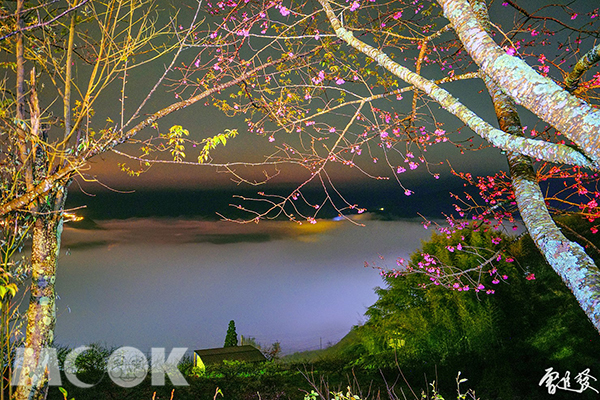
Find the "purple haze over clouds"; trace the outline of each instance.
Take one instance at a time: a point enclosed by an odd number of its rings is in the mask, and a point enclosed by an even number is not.
[[[267,345],[279,340],[284,353],[319,348],[319,343],[336,343],[355,325],[364,320],[363,313],[377,299],[373,289],[383,283],[377,270],[364,267],[365,261],[389,268],[394,267],[396,257],[405,257],[419,247],[421,239],[430,236],[418,221],[376,221],[364,216],[364,228],[345,221],[319,221],[316,225],[277,221],[267,221],[257,224],[241,225],[218,221],[202,221],[171,219],[137,219],[100,221],[98,230],[65,229],[57,282],[58,316],[55,342],[73,347],[98,342],[113,346],[133,346],[145,351],[152,347],[186,347],[194,349],[222,346],[229,320],[235,319],[238,335],[255,337],[257,342]]]

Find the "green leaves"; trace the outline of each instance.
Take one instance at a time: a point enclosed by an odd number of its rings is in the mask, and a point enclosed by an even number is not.
[[[224,133],[221,133],[209,138],[202,140],[201,144],[205,144],[202,149],[198,158],[198,163],[204,163],[208,161],[210,157],[209,152],[216,148],[219,144],[226,145],[228,139],[231,139],[238,135],[238,131],[235,129],[232,130],[226,129]]]
[[[188,130],[179,125],[173,125],[170,129],[168,134],[161,136],[167,140],[166,146],[171,149],[171,154],[175,162],[181,162],[186,157],[185,150],[185,142],[189,140],[185,138],[190,135]],[[227,129],[224,132],[208,138],[203,139],[199,144],[203,145],[203,146],[198,157],[198,163],[202,164],[208,162],[210,158],[210,151],[215,149],[220,144],[224,146],[227,144],[228,139],[231,139],[238,135],[238,131],[235,129],[231,130]],[[148,149],[143,150],[147,155]]]
[[[179,125],[175,125],[171,127],[169,132],[167,136],[168,138],[168,146],[172,148],[171,153],[173,157],[174,161],[181,162],[186,156],[184,152],[185,151],[184,140],[185,142],[184,136],[189,136],[189,131],[185,129]]]
[[[17,284],[11,281],[12,275],[4,269],[5,268],[0,267],[0,300],[3,300],[8,293],[13,297],[15,296],[18,290]],[[3,247],[6,243],[2,243]]]
[[[0,299],[4,299],[7,293],[11,293],[9,294],[14,297],[15,296],[18,289],[15,283],[11,283],[9,284],[0,286]]]
[[[238,341],[235,324],[234,320],[231,320],[229,323],[224,345],[224,347],[233,347],[237,346],[238,342]]]

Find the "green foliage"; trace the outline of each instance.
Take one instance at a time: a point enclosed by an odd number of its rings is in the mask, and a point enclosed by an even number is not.
[[[224,347],[230,347],[237,346],[238,342],[238,339],[234,320],[231,320],[229,323],[224,345]]]
[[[175,125],[170,128],[168,136],[168,145],[171,149],[171,153],[173,157],[174,161],[180,162],[186,157],[185,152],[184,140],[184,136],[189,136],[189,131],[185,129],[179,125]]]
[[[152,386],[150,373],[141,384],[132,388],[123,388],[116,385],[106,376],[91,388],[79,388],[71,384],[67,379],[63,379],[64,388],[50,387],[50,399],[63,399],[66,394],[79,400],[94,400],[104,398],[129,398],[136,399],[171,398],[171,390],[175,390],[174,398],[181,400],[215,400],[215,395],[220,394],[224,399],[273,400],[281,399],[302,400],[308,397],[317,400],[367,400],[387,397],[372,396],[368,393],[388,393],[387,383],[397,379],[398,371],[385,371],[386,376],[382,376],[383,371],[368,371],[352,365],[352,360],[333,354],[327,358],[308,363],[293,363],[271,362],[254,363],[234,361],[208,365],[204,374],[194,374],[192,357],[184,357],[178,366],[190,386],[180,387],[170,386],[168,382],[164,387]],[[69,348],[63,348],[59,353],[59,359],[69,352]],[[98,353],[104,354],[108,349],[98,348]],[[420,392],[423,388],[415,386],[416,393]],[[402,385],[402,391],[409,390],[407,386]]]
[[[199,143],[204,144],[202,149],[198,158],[198,163],[203,163],[209,160],[209,151],[215,149],[219,144],[226,145],[228,139],[234,138],[238,133],[237,129],[230,130],[226,129],[224,133],[220,133],[214,136],[209,138],[204,139]]]
[[[592,355],[600,353],[600,340],[594,328],[560,278],[546,263],[528,236],[513,240],[503,236],[504,249],[516,260],[511,262],[502,261],[494,264],[501,276],[508,276],[494,285],[495,293],[490,295],[481,292],[451,290],[440,285],[432,285],[427,274],[417,273],[384,277],[387,287],[377,289],[379,300],[367,310],[368,322],[356,329],[361,345],[354,348],[354,354],[359,360],[356,364],[376,369],[397,364],[402,368],[426,372],[432,364],[445,370],[461,370],[468,374],[472,386],[487,397],[531,395],[543,399],[543,394],[536,385],[545,365],[560,369],[580,372],[583,366],[599,372],[600,364]],[[470,252],[448,251],[447,246],[456,246],[456,236],[435,235],[411,257],[411,265],[423,260],[423,254],[427,253],[446,263],[451,264],[476,277],[477,272],[472,268],[481,260]],[[472,247],[489,246],[491,237],[498,238],[498,232],[464,230],[459,233],[465,238],[462,243]],[[582,235],[588,227],[584,221],[566,221],[570,227]]]
[[[303,400],[361,400],[365,398],[363,395],[358,395],[352,387],[347,386],[345,391],[332,391],[325,393],[315,391],[314,389],[306,393]],[[435,381],[430,384],[430,390],[422,390],[419,399],[422,400],[444,400],[443,396],[438,389]],[[460,385],[468,380],[460,377],[462,373],[459,371],[456,378],[457,392],[457,400],[476,399],[475,392],[469,389],[465,393],[461,393]],[[399,397],[388,387],[387,389],[389,397],[392,399],[398,399]],[[378,394],[377,399],[381,398]]]
[[[70,373],[75,373],[78,378],[82,381],[91,384],[96,384],[107,379],[106,370],[108,361],[115,348],[106,347],[98,343],[94,343],[87,346],[89,348],[79,354],[75,360],[74,365],[70,366]],[[65,360],[71,349],[64,347],[57,347],[57,352],[59,363],[65,369]]]
[[[490,345],[500,343],[502,339],[499,334],[500,312],[498,306],[489,295],[471,290],[466,292],[451,290],[440,285],[433,285],[426,275],[417,272],[403,276],[390,276],[384,277],[387,287],[377,289],[379,300],[366,311],[370,319],[361,330],[364,343],[370,353],[392,351],[398,354],[405,360],[417,360],[433,362],[443,362],[453,355],[467,352],[484,356],[488,351]],[[436,234],[427,242],[423,243],[422,248],[412,256],[411,263],[415,265],[424,261],[425,255],[433,256],[440,263],[451,265],[460,270],[467,270],[480,263],[480,257],[473,252],[448,251],[447,247],[456,245],[456,235],[450,236]],[[479,231],[460,231],[461,242],[465,247],[478,248],[491,245],[493,237],[508,240],[496,231],[483,229]],[[502,261],[495,266],[505,274],[512,276],[519,275],[514,264]],[[498,281],[498,290],[505,289],[508,285]]]
[[[178,365],[178,369],[184,376],[197,377],[203,376],[205,372],[204,368],[199,367],[194,365],[194,356],[187,354],[183,356]]]
[[[409,393],[408,383],[418,399],[476,399],[472,391],[462,392],[460,387],[468,376],[469,387],[476,388],[481,398],[512,398],[545,399],[548,393],[537,385],[545,367],[551,366],[560,371],[580,372],[584,368],[590,368],[592,372],[600,370],[596,354],[600,353],[600,338],[558,276],[544,262],[529,237],[511,241],[502,235],[502,244],[516,261],[495,263],[502,274],[508,274],[509,278],[498,283],[494,295],[472,291],[453,291],[438,285],[428,285],[423,289],[421,283],[428,283],[428,276],[421,274],[385,278],[387,288],[378,290],[379,300],[368,311],[370,319],[365,325],[356,328],[340,343],[308,361],[292,363],[275,362],[253,363],[234,361],[208,366],[202,375],[194,371],[192,358],[185,357],[179,366],[191,386],[175,388],[176,399],[211,400],[219,389],[225,399],[355,400],[377,398],[403,398],[401,393]],[[117,387],[108,379],[103,379],[92,389],[81,389],[65,385],[65,389],[78,400],[105,398],[150,398],[155,390],[158,398],[169,398],[172,387],[152,387],[148,378],[139,387],[128,389]],[[468,270],[478,258],[473,254],[448,253],[446,246],[456,244],[456,237],[437,234],[412,257],[411,262],[422,260],[424,251]],[[491,237],[498,238],[498,232],[481,230],[477,232],[462,231],[465,246],[490,245]],[[90,360],[93,354],[105,354],[99,350],[78,361],[82,366],[99,364]],[[566,222],[578,232],[588,227],[584,224]],[[428,377],[435,375],[435,384],[423,379],[424,373]],[[399,380],[398,365],[407,384]],[[584,400],[593,392],[578,395]],[[532,281],[525,278],[531,274],[536,276]],[[395,382],[392,392],[388,391],[391,382]],[[235,333],[235,324],[232,320],[230,325]],[[86,376],[82,381],[93,382]],[[457,378],[456,371],[463,371]]]
[[[17,290],[17,285],[14,283],[8,283],[8,280],[9,276],[4,277],[6,276],[4,270],[0,270],[0,299],[4,299],[7,293],[14,297],[15,296],[18,289]]]
[[[205,373],[205,376],[215,378],[221,378],[230,379],[234,377],[240,377],[245,378],[256,377],[265,373],[264,369],[260,366],[253,363],[237,360],[225,360],[220,364],[215,364],[207,366]]]

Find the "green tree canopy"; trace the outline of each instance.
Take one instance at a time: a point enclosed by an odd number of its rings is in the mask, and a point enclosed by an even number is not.
[[[581,370],[582,364],[596,370],[600,365],[593,355],[600,351],[600,338],[570,292],[536,249],[530,236],[510,237],[488,228],[472,225],[452,234],[436,234],[411,256],[410,262],[403,262],[404,269],[384,271],[385,288],[377,288],[378,301],[367,310],[368,322],[356,329],[361,344],[352,351],[362,365],[378,368],[397,365],[406,370],[422,369],[427,373],[434,364],[442,371],[463,371],[475,387],[498,391],[483,394],[493,397],[514,389],[513,395],[521,395],[538,389],[533,382],[538,382],[543,369],[538,366],[547,365],[562,370]],[[582,219],[563,219],[559,221],[573,227],[569,235],[594,238],[589,231],[591,223]],[[464,283],[455,287],[450,280],[437,277],[444,274],[467,275],[471,278],[460,277],[462,282],[474,282],[466,291]],[[483,248],[490,252],[489,263],[480,271],[472,267],[482,264]],[[591,249],[598,247],[586,238]]]
[[[367,348],[372,352],[384,352],[392,350],[407,359],[416,360],[444,361],[449,355],[467,352],[474,352],[482,355],[486,353],[491,343],[496,343],[502,340],[498,327],[501,312],[494,298],[496,289],[506,289],[509,279],[511,288],[520,284],[519,275],[524,274],[517,267],[513,257],[498,257],[498,251],[511,239],[487,227],[465,229],[452,235],[434,234],[430,240],[422,244],[422,248],[413,254],[409,263],[398,260],[406,269],[393,270],[383,275],[387,287],[376,289],[380,299],[366,312],[369,320],[364,327]],[[487,270],[471,269],[481,264],[490,259]]]

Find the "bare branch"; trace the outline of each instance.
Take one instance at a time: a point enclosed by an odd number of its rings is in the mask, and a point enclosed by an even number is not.
[[[392,60],[383,52],[355,38],[352,33],[343,27],[333,11],[327,0],[320,0],[337,35],[350,45],[376,61],[383,67],[401,79],[426,93],[448,111],[460,119],[475,132],[495,146],[508,151],[518,151],[526,155],[539,159],[597,169],[597,165],[593,163],[582,153],[568,146],[514,136],[495,128],[482,119],[461,103],[448,92],[432,82],[416,74]]]
[[[14,31],[7,34],[1,37],[0,36],[0,41],[4,40],[17,34],[23,32],[39,28],[50,25],[59,19],[71,12],[79,8],[91,0],[82,0],[82,2],[64,11],[53,18],[47,21],[33,25],[27,26]]]

